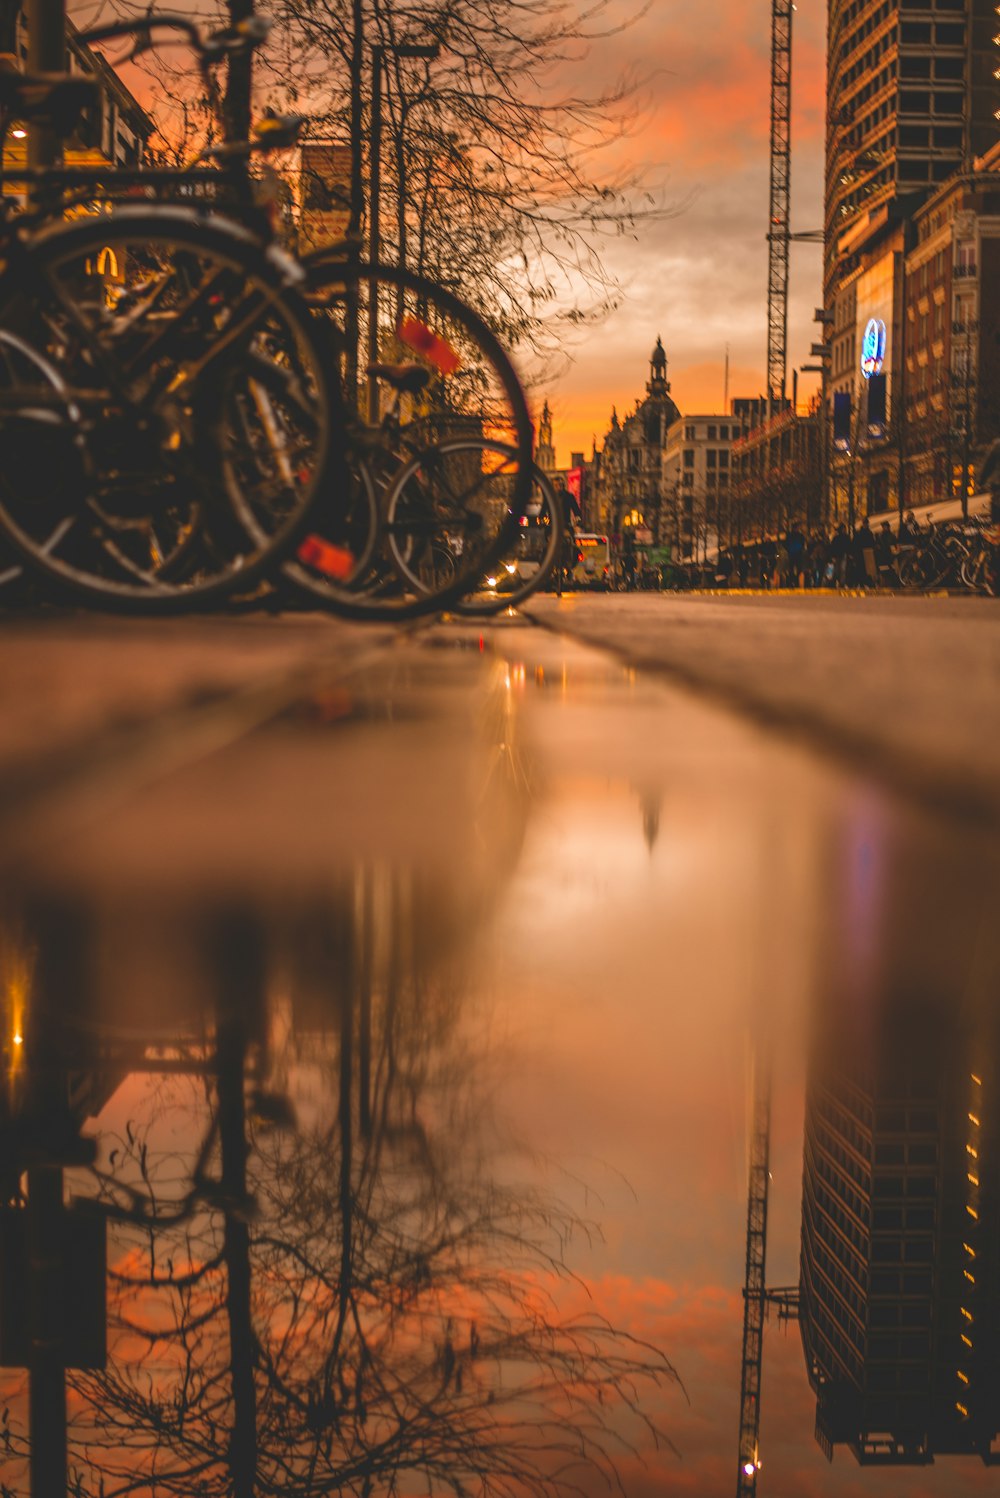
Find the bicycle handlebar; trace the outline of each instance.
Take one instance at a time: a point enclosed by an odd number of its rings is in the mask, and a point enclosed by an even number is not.
[[[151,13],[145,15],[89,28],[78,33],[78,40],[88,45],[131,35],[136,37],[136,45],[123,61],[130,61],[157,45],[152,36],[153,30],[168,29],[180,32],[204,64],[220,62],[225,57],[256,48],[265,40],[273,24],[271,17],[263,13],[254,13],[228,28],[204,36],[198,27],[187,17],[171,13]]]

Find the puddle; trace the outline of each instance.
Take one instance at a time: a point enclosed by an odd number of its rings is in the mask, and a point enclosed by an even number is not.
[[[461,625],[397,648],[358,685],[318,686],[278,720],[132,787],[96,818],[70,801],[48,820],[0,902],[0,975],[5,1071],[0,1158],[0,1393],[10,1419],[3,1482],[27,1494],[34,1412],[36,1478],[83,1493],[479,1493],[598,1495],[616,1475],[630,1498],[683,1490],[731,1495],[738,1470],[741,1396],[755,1390],[755,1344],[743,1349],[749,1147],[767,1142],[767,1225],[758,1439],[744,1490],[768,1494],[979,1494],[997,1425],[1000,1227],[997,1218],[997,871],[994,850],[765,735],[578,646],[514,625],[492,633]]]

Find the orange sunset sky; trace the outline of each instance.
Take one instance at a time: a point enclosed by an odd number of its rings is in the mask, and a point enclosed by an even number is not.
[[[598,43],[578,66],[581,87],[596,87],[622,68],[636,66],[649,73],[644,120],[628,146],[633,159],[677,212],[659,222],[640,224],[631,237],[609,242],[606,261],[624,287],[621,305],[598,328],[587,330],[569,352],[573,362],[537,394],[548,396],[553,413],[558,461],[566,464],[572,448],[590,453],[593,434],[600,444],[613,404],[622,416],[644,392],[649,356],[657,335],[663,336],[673,396],[682,413],[723,411],[725,345],[730,357],[729,396],[761,394],[765,384],[770,42],[770,9],[764,0],[745,5],[731,0],[654,0],[640,20],[612,39]],[[821,0],[799,0],[793,19],[792,230],[821,228],[825,70],[825,7]],[[793,369],[810,361],[809,348],[819,332],[811,318],[821,299],[821,246],[793,243],[788,328],[788,390]],[[807,374],[799,379],[800,400],[817,388],[817,376]]]

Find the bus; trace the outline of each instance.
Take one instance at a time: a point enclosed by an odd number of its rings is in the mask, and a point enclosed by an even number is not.
[[[612,583],[611,555],[608,535],[577,532],[573,538],[577,557],[571,569],[571,585],[575,587],[609,591]]]

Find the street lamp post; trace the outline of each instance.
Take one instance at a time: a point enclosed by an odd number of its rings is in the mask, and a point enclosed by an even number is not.
[[[387,55],[400,59],[436,59],[440,53],[440,44],[401,43],[396,45],[376,44],[371,47],[372,88],[371,99],[369,172],[369,258],[373,266],[377,266],[380,253],[381,143],[382,125],[382,75]],[[367,351],[369,367],[378,360],[378,282],[374,276],[369,282]],[[368,372],[368,420],[373,424],[377,423],[379,411],[378,381],[374,375]],[[401,196],[404,190],[402,180],[398,186]],[[402,199],[401,213],[405,213],[405,199]]]

